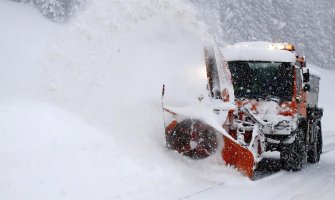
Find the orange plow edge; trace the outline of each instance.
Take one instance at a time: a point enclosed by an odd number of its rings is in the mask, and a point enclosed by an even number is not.
[[[241,146],[227,137],[225,135],[224,137],[224,146],[221,153],[222,155],[223,160],[225,161],[227,165],[231,165],[235,167],[251,179],[253,175],[254,159],[254,157],[252,153],[247,149]]]

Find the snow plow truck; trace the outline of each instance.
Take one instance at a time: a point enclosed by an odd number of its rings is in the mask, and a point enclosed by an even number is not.
[[[282,168],[289,171],[300,171],[306,162],[313,163],[319,162],[322,151],[322,135],[321,120],[324,110],[318,106],[319,88],[320,77],[306,66],[305,58],[296,54],[294,45],[286,43],[252,42],[243,42],[222,48],[218,47],[206,47],[204,51],[208,84],[207,87],[208,95],[198,95],[198,104],[186,107],[172,107],[164,103],[165,88],[163,85],[162,97],[166,142],[167,147],[193,159],[202,159],[212,155],[219,150],[222,158],[226,164],[234,167],[252,179],[253,173],[259,163],[263,158],[263,154],[268,151],[279,151]]]

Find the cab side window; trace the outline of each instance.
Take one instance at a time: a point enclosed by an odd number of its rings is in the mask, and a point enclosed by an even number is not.
[[[299,94],[302,89],[302,74],[301,65],[298,61],[296,64],[296,71],[295,69],[296,73],[296,90],[298,94],[299,96]]]

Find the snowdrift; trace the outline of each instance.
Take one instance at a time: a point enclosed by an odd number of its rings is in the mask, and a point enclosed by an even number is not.
[[[165,194],[163,198],[171,198],[189,194],[209,184],[194,180],[206,179],[212,181],[225,174],[216,172],[227,170],[223,168],[217,159],[198,163],[187,159],[165,149],[163,122],[160,98],[162,84],[167,85],[166,98],[184,104],[189,100],[196,100],[197,94],[206,92],[206,78],[203,47],[211,41],[202,24],[195,19],[191,5],[177,1],[163,1],[91,1],[81,15],[71,23],[63,25],[53,23],[39,15],[38,11],[26,5],[9,2],[1,2],[1,30],[5,30],[1,35],[1,59],[4,63],[0,69],[1,109],[1,120],[6,122],[6,126],[2,126],[1,152],[2,158],[1,177],[1,193],[3,198],[22,197],[45,197],[92,198],[97,197],[144,198],[159,196],[163,190]],[[178,194],[174,193],[176,187],[182,187],[186,185],[195,185]],[[236,175],[233,169],[227,169]],[[17,188],[26,188],[19,192]]]

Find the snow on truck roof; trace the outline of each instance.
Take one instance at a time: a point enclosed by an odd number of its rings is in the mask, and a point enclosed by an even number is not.
[[[266,61],[283,62],[287,62],[294,63],[296,60],[296,55],[294,52],[286,50],[282,50],[285,45],[290,45],[286,43],[257,42],[240,42],[242,43],[237,43],[233,45],[229,45],[225,47],[220,48],[227,61]],[[293,48],[292,44],[290,47]]]

